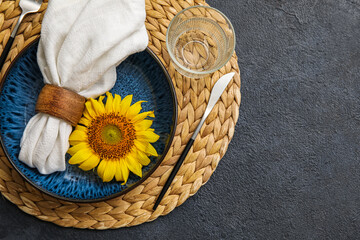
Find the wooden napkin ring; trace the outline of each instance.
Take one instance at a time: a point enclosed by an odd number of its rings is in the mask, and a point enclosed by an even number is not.
[[[68,122],[75,127],[80,120],[85,106],[85,97],[82,96],[72,91],[53,85],[46,84],[42,89],[38,97],[35,109],[36,111],[48,114],[62,119]]]

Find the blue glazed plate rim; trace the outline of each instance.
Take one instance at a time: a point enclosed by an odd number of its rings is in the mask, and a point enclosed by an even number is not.
[[[153,51],[147,46],[146,50],[150,55],[157,63],[161,68],[166,78],[168,83],[171,90],[171,94],[173,106],[173,123],[168,140],[167,144],[161,156],[153,167],[138,181],[131,186],[119,192],[102,198],[94,199],[70,199],[55,194],[44,189],[32,181],[20,171],[16,164],[13,161],[5,146],[3,139],[2,133],[0,131],[0,143],[3,151],[6,157],[17,172],[30,184],[37,189],[46,194],[50,196],[60,200],[64,200],[69,202],[90,203],[99,202],[117,197],[127,193],[143,183],[146,179],[150,177],[153,172],[158,168],[167,154],[172,144],[175,135],[175,131],[177,124],[178,117],[177,100],[175,88],[173,84],[172,80],[165,66]],[[11,63],[2,78],[0,84],[0,95],[5,81],[10,71],[19,58],[31,47],[38,42],[40,37],[37,37],[18,53],[18,54]]]

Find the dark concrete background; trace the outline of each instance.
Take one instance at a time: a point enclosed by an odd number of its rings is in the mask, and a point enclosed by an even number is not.
[[[140,226],[115,230],[97,231],[61,228],[28,215],[6,200],[0,200],[0,239],[150,239],[355,239],[360,237],[360,78],[360,0],[299,0],[295,1],[259,0],[210,0],[209,4],[224,12],[233,22],[237,35],[237,50],[242,80],[242,100],[239,119],[234,136],[227,153],[208,183],[200,189],[198,193],[168,215]]]

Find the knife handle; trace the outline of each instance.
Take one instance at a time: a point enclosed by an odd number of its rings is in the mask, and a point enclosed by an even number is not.
[[[185,159],[189,151],[193,144],[194,140],[191,138],[187,144],[186,144],[185,148],[182,153],[176,164],[173,169],[162,190],[154,205],[153,210],[157,210],[156,209],[167,191],[176,175]]]
[[[9,52],[11,48],[12,44],[14,40],[14,37],[10,37],[6,44],[2,53],[0,57],[0,72],[1,70],[2,69]]]

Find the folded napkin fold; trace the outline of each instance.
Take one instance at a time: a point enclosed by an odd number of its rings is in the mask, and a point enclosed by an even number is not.
[[[99,96],[112,88],[116,80],[116,66],[131,54],[144,50],[149,42],[145,26],[145,0],[51,0],[49,4],[42,23],[41,36],[37,54],[38,64],[43,75],[45,83],[59,86],[74,91],[87,98]],[[36,167],[42,175],[65,170],[65,154],[69,147],[68,139],[73,127],[63,120],[43,113],[37,113],[28,123],[21,139],[19,159],[31,167]]]

